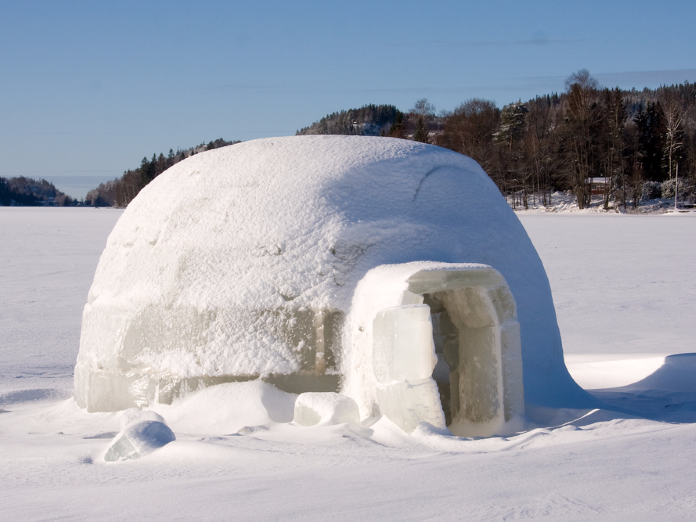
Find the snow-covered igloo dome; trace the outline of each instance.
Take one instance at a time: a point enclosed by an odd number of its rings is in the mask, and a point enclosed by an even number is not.
[[[184,394],[214,384],[261,378],[288,392],[338,391],[356,400],[364,417],[377,408],[408,430],[423,420],[466,434],[493,434],[504,420],[524,411],[524,401],[541,406],[581,406],[588,399],[566,371],[549,284],[542,263],[518,219],[478,164],[465,156],[431,145],[391,138],[330,136],[305,136],[255,140],[195,155],[169,169],[141,191],[119,219],[102,254],[84,311],[79,355],[75,371],[75,399],[90,411],[114,411],[155,401],[167,403]]]

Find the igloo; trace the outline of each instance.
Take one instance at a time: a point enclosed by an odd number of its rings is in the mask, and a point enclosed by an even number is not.
[[[466,436],[492,435],[527,406],[582,407],[589,399],[567,373],[549,284],[542,264],[523,227],[478,163],[452,151],[412,141],[379,137],[305,136],[256,140],[198,154],[172,167],[143,189],[124,212],[109,237],[84,308],[79,354],[75,370],[75,400],[89,411],[112,411],[162,402],[220,383],[262,379],[288,392],[340,392],[356,401],[363,418],[380,411],[408,432],[424,421]]]

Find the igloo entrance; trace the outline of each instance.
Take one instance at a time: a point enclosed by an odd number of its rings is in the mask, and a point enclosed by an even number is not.
[[[520,332],[514,299],[503,277],[492,268],[479,265],[461,270],[452,269],[419,271],[408,278],[408,290],[400,295],[401,304],[378,311],[373,320],[373,366],[376,382],[376,400],[381,412],[409,432],[423,421],[442,427],[446,426],[457,436],[488,436],[500,431],[504,423],[524,410]]]

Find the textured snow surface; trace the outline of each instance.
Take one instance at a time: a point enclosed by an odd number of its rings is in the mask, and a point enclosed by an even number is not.
[[[538,405],[586,406],[594,403],[571,379],[566,369],[548,281],[539,257],[520,223],[489,178],[473,160],[445,149],[412,141],[373,137],[305,136],[257,140],[198,154],[172,167],[145,188],[129,206],[109,237],[97,269],[84,311],[79,358],[75,374],[77,402],[93,411],[115,410],[142,403],[155,386],[165,386],[164,379],[282,374],[318,371],[325,366],[306,336],[293,333],[332,313],[347,319],[342,338],[337,334],[326,369],[348,376],[343,391],[356,399],[364,413],[371,407],[350,376],[371,371],[367,368],[351,367],[354,352],[364,349],[351,338],[352,303],[356,286],[369,270],[382,265],[423,261],[488,264],[503,275],[517,303],[522,342],[526,399]],[[126,390],[138,389],[135,398],[111,402],[107,398],[126,394]]]
[[[551,284],[558,321],[563,337],[564,356],[574,378],[583,388],[591,389],[624,386],[642,379],[661,366],[666,355],[695,351],[696,325],[696,283],[694,260],[696,253],[696,213],[636,216],[611,214],[518,215],[542,258]]]
[[[72,396],[72,383],[67,389],[66,378],[71,380],[79,344],[82,312],[99,258],[106,244],[107,237],[122,213],[121,209],[0,207],[0,333],[0,377],[4,386],[20,389],[55,387],[47,383],[55,382],[58,390]]]
[[[178,439],[142,459],[110,464],[100,464],[98,457],[120,429],[121,413],[89,414],[60,395],[73,387],[69,369],[77,356],[81,311],[108,233],[121,212],[117,210],[0,208],[0,411],[0,504],[3,517],[12,520],[144,520],[161,519],[350,520],[375,518],[413,520],[691,520],[696,507],[695,380],[682,380],[689,364],[664,364],[666,355],[695,351],[696,317],[696,221],[688,216],[525,216],[521,218],[548,271],[571,375],[587,388],[623,387],[655,374],[646,384],[657,389],[604,391],[602,396],[633,407],[635,414],[598,410],[557,410],[547,413],[547,422],[515,436],[473,440],[444,436],[435,430],[418,429],[408,436],[385,419],[359,429],[342,426],[303,427],[291,425],[295,397],[258,382],[218,385],[157,409]],[[225,394],[207,401],[205,393]],[[211,405],[226,400],[224,410]]]

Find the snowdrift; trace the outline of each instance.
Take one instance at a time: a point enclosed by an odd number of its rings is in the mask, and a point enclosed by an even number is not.
[[[75,371],[75,399],[90,411],[111,411],[171,401],[190,392],[221,383],[262,379],[287,392],[340,392],[355,400],[363,417],[380,411],[408,431],[422,421],[466,435],[487,435],[500,430],[503,423],[524,412],[524,401],[542,407],[590,407],[594,400],[576,385],[566,370],[550,289],[544,268],[522,225],[479,165],[467,157],[435,146],[389,138],[329,136],[305,136],[256,140],[195,155],[159,176],[130,204],[111,233],[99,263],[84,311],[79,355]]]
[[[684,393],[696,393],[696,379],[693,378],[696,371],[696,353],[682,353],[667,356],[664,360],[664,364],[649,376],[633,384],[620,388],[621,390],[634,391],[651,391],[658,390],[667,392]]]

